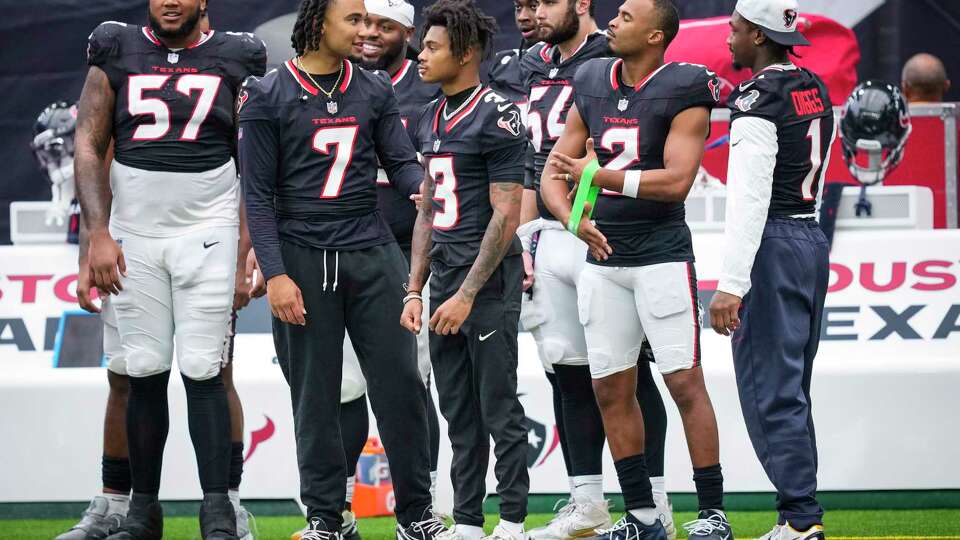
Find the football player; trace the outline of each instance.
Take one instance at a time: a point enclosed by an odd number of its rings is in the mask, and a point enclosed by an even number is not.
[[[525,142],[521,113],[515,104],[480,84],[479,68],[496,31],[496,21],[479,10],[473,0],[440,0],[426,9],[419,69],[424,82],[440,84],[444,96],[427,106],[418,122],[418,145],[428,173],[423,189],[423,201],[414,232],[410,279],[401,324],[416,334],[421,331],[422,293],[429,266],[430,277],[430,348],[441,411],[446,419],[453,452],[451,475],[454,491],[454,525],[442,536],[449,540],[478,540],[483,536],[485,484],[491,436],[494,442],[501,519],[489,538],[523,540],[529,482],[526,463],[527,441],[524,412],[517,395],[518,329],[523,271],[520,245],[515,233],[520,218]]]
[[[529,98],[528,128],[532,149],[532,182],[525,194],[525,204],[520,235],[528,252],[535,252],[534,289],[524,305],[523,325],[532,332],[553,391],[556,418],[571,489],[570,501],[547,526],[532,530],[529,535],[536,540],[566,540],[610,525],[609,511],[602,490],[603,423],[593,391],[587,357],[587,347],[577,310],[577,281],[585,264],[587,245],[568,233],[544,205],[539,194],[540,180],[547,157],[564,129],[567,114],[573,103],[572,81],[577,69],[590,59],[610,56],[606,35],[598,30],[593,17],[596,3],[583,0],[541,0],[536,11],[542,43],[531,48],[523,59]],[[641,355],[637,368],[637,395],[648,428],[647,455],[658,510],[670,538],[675,538],[675,529],[664,485],[664,446],[667,414],[651,373],[649,356]],[[536,249],[531,249],[535,233],[538,239]]]
[[[685,525],[691,538],[727,539],[733,537],[723,510],[723,486],[716,419],[704,382],[699,353],[699,312],[691,236],[685,221],[684,201],[699,168],[709,127],[710,109],[718,103],[720,84],[715,75],[702,66],[664,62],[664,52],[679,30],[679,15],[669,0],[625,0],[609,25],[609,45],[617,58],[590,60],[578,69],[573,81],[574,105],[569,112],[566,126],[549,159],[541,189],[548,210],[589,245],[588,258],[577,284],[579,314],[583,325],[593,383],[628,513],[602,536],[610,539],[667,537],[654,504],[644,450],[644,421],[636,398],[637,356],[645,336],[681,415],[693,465],[700,512],[697,520]],[[592,182],[593,186],[606,189],[596,202],[592,222],[586,217],[573,225],[566,181]]]
[[[720,335],[735,335],[732,344],[734,365],[744,421],[758,458],[777,491],[778,522],[764,538],[772,540],[823,539],[823,510],[816,498],[817,451],[810,397],[811,370],[818,346],[829,273],[827,240],[815,218],[818,192],[836,130],[832,107],[826,86],[817,75],[790,62],[793,46],[810,44],[797,29],[799,7],[796,0],[740,0],[731,18],[728,42],[735,62],[751,69],[754,77],[739,84],[727,101],[731,112],[724,264],[718,288],[710,306],[711,325]]]
[[[444,528],[431,511],[426,389],[417,372],[413,336],[398,325],[408,267],[382,213],[377,209],[376,182],[378,164],[382,164],[392,185],[407,196],[418,193],[424,174],[403,126],[387,74],[363,70],[346,58],[362,45],[361,32],[367,14],[362,0],[305,0],[301,5],[291,38],[297,55],[261,79],[250,79],[241,95],[240,156],[251,232],[274,318],[274,338],[281,368],[291,390],[303,504],[307,507],[308,530],[301,537],[306,540],[339,538],[345,492],[346,463],[337,416],[340,404],[343,337],[348,330],[367,383],[367,390],[393,472],[399,537],[420,540],[431,538]]]
[[[521,59],[527,50],[539,41],[539,28],[536,21],[537,0],[514,0],[514,20],[521,37],[519,48],[504,50],[496,53],[487,73],[488,85],[491,89],[520,105],[525,114],[526,94],[524,79],[521,69]]]
[[[221,372],[225,328],[230,320],[236,272],[247,256],[239,244],[239,184],[232,156],[235,128],[234,101],[243,78],[265,71],[265,46],[251,34],[204,32],[200,24],[206,1],[149,2],[149,26],[141,27],[112,22],[103,23],[90,35],[88,49],[90,68],[79,106],[75,169],[84,221],[89,229],[89,269],[93,286],[110,295],[131,386],[126,418],[133,492],[126,518],[114,538],[159,538],[162,534],[162,510],[157,500],[163,448],[168,428],[166,388],[176,339],[179,365],[187,392],[190,430],[197,456],[204,499],[200,512],[201,534],[206,538],[236,538],[236,513],[227,494],[231,480],[230,414]],[[109,161],[111,137],[115,138],[115,157]]]

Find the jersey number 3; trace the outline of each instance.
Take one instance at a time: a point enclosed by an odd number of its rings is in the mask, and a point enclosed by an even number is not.
[[[170,75],[136,75],[130,77],[128,83],[128,93],[129,115],[134,116],[149,115],[153,117],[154,123],[139,125],[133,135],[133,140],[141,141],[162,139],[171,128],[171,114],[167,103],[162,99],[144,97],[144,92],[150,90],[161,90],[170,78]],[[200,93],[190,118],[181,132],[180,140],[193,141],[197,139],[202,124],[212,110],[220,85],[221,77],[213,75],[188,74],[179,76],[175,85],[176,91],[190,97],[196,90]]]
[[[429,160],[428,171],[435,184],[435,188],[433,200],[442,207],[434,212],[433,228],[440,230],[448,230],[454,227],[459,219],[458,199],[456,191],[457,183],[454,167],[453,157],[449,156],[434,157]]]

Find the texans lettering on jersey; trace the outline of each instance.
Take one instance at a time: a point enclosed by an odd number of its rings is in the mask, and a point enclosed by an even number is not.
[[[439,86],[424,83],[419,76],[416,62],[407,58],[400,69],[391,79],[394,92],[398,99],[401,118],[412,144],[416,145],[416,123],[424,107],[440,95]],[[378,173],[378,206],[389,224],[393,235],[403,249],[410,246],[417,213],[415,205],[408,197],[391,187],[385,171],[381,169]]]
[[[835,131],[832,107],[826,86],[816,74],[791,64],[775,65],[768,67],[738,86],[729,97],[728,105],[731,110],[731,122],[738,118],[751,116],[765,119],[776,124],[778,149],[774,171],[769,216],[811,215],[815,213],[817,195]]]
[[[155,171],[197,172],[215,169],[229,160],[233,154],[235,129],[234,106],[238,90],[244,79],[251,75],[264,75],[266,63],[266,50],[262,41],[252,34],[210,31],[189,47],[179,50],[167,49],[149,28],[107,21],[97,27],[88,38],[88,64],[104,70],[116,95],[114,117],[115,157],[118,162],[136,168]]]
[[[607,35],[601,31],[588,36],[569,59],[561,61],[559,48],[545,43],[539,43],[527,51],[522,60],[522,67],[528,99],[527,128],[533,151],[533,185],[526,187],[537,190],[537,202],[542,218],[555,219],[544,204],[540,195],[540,181],[547,158],[563,131],[568,113],[573,103],[573,81],[578,69],[587,61],[610,56]]]
[[[696,107],[712,108],[718,104],[720,92],[720,81],[703,66],[681,63],[667,63],[634,87],[624,86],[621,76],[622,59],[595,59],[587,62],[579,69],[574,79],[576,105],[593,139],[600,164],[605,168],[615,170],[655,170],[664,168],[664,148],[674,118],[683,111]],[[659,263],[693,261],[693,253],[690,232],[686,224],[684,203],[637,199],[604,192],[598,199],[593,214],[599,230],[606,236],[614,252],[609,259],[601,263],[588,255],[588,262],[610,266],[642,266]]]
[[[453,267],[472,264],[493,213],[489,194],[490,184],[503,182],[522,184],[526,143],[520,111],[515,104],[488,88],[478,87],[474,94],[457,109],[448,111],[446,98],[438,99],[426,108],[420,118],[418,128],[418,147],[423,155],[427,171],[435,181],[433,234],[434,250],[431,256]],[[516,237],[509,255],[520,253],[522,249]]]
[[[406,197],[419,191],[423,176],[415,151],[404,129],[390,81],[385,73],[365,71],[344,60],[341,81],[330,98],[320,92],[291,59],[261,79],[250,79],[244,84],[245,100],[240,110],[240,155],[249,208],[251,199],[274,205],[281,238],[312,247],[334,249],[361,249],[394,241],[389,229],[377,206],[376,182],[378,165],[382,163],[395,189],[401,190]]]

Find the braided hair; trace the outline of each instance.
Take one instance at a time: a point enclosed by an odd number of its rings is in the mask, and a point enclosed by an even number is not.
[[[441,26],[446,28],[451,44],[451,52],[456,59],[461,60],[472,47],[476,47],[480,52],[482,58],[486,58],[491,47],[493,38],[499,29],[496,20],[482,12],[473,0],[438,0],[426,9],[423,16],[424,22],[420,38],[422,42],[431,26]]]
[[[291,38],[292,45],[298,56],[302,56],[306,51],[319,49],[322,33],[321,29],[327,8],[332,0],[302,0]]]

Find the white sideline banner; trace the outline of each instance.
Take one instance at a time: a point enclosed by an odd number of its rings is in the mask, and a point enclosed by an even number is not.
[[[960,433],[943,423],[960,405],[960,244],[960,230],[838,232],[831,259],[831,283],[823,336],[813,376],[813,403],[820,453],[820,490],[960,489],[960,470],[953,466]],[[64,310],[74,310],[76,250],[68,246],[0,247],[0,431],[6,435],[0,450],[0,502],[86,500],[99,489],[103,410],[107,394],[106,372],[98,368],[52,369],[52,351],[57,323]],[[235,380],[244,404],[246,457],[242,496],[249,498],[297,498],[299,490],[288,389],[274,360],[270,334],[242,334],[237,337]],[[720,428],[722,461],[728,492],[772,490],[755,457],[741,417],[728,340],[705,328],[702,334],[703,365]],[[529,426],[531,493],[565,493],[568,486],[554,425],[551,395],[530,334],[522,333],[519,382]],[[195,459],[188,435],[183,385],[176,373],[171,379],[170,400],[171,429],[165,453],[162,498],[199,499]],[[680,419],[662,386],[668,411],[667,490],[693,492],[692,474]],[[706,302],[716,285],[722,254],[722,235],[713,233],[694,234],[701,299]],[[450,507],[449,444],[441,443],[439,506],[442,511]],[[605,455],[605,490],[619,492],[610,456]],[[495,494],[496,483],[491,465],[487,489]]]

